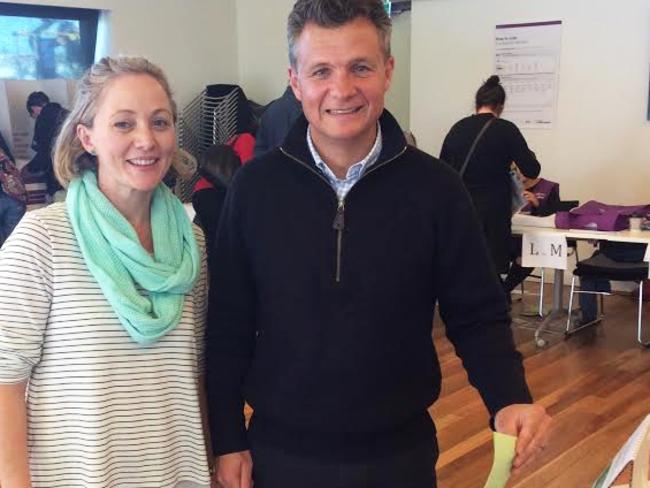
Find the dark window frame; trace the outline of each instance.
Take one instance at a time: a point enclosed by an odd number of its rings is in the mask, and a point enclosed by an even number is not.
[[[77,8],[23,4],[18,4],[6,2],[0,2],[0,16],[8,16],[74,20],[79,21],[79,32],[81,41],[84,69],[90,66],[94,63],[97,38],[98,25],[100,10],[94,9]]]

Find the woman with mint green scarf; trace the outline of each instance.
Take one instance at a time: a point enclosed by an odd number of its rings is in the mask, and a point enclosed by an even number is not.
[[[116,488],[126,486],[154,486],[162,488],[208,488],[210,484],[202,408],[203,335],[206,315],[207,275],[203,234],[190,222],[180,201],[161,183],[176,154],[176,109],[167,80],[160,69],[143,58],[105,58],[90,68],[79,83],[76,102],[57,139],[54,158],[55,173],[67,191],[66,201],[27,214],[0,252],[0,475],[0,486]]]

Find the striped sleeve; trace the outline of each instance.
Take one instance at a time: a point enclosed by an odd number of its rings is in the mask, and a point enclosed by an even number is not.
[[[194,290],[194,301],[195,305],[194,309],[195,319],[194,324],[196,337],[198,370],[199,376],[205,373],[205,360],[204,356],[205,352],[205,329],[207,317],[208,272],[207,267],[207,258],[205,246],[205,239],[202,231],[199,227],[195,225],[195,231],[201,257],[201,261],[199,278]]]
[[[44,224],[35,216],[29,214],[24,217],[0,250],[0,383],[7,384],[20,382],[29,378],[32,368],[40,361],[44,331],[48,320],[52,295],[52,246],[50,236]]]

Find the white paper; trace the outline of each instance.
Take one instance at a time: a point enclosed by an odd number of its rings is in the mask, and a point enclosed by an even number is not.
[[[551,128],[555,120],[559,77],[561,42],[561,21],[549,21],[520,24],[511,24],[497,25],[495,31],[495,72],[500,78],[507,95],[503,117],[514,122],[519,128]]]
[[[606,487],[610,486],[625,467],[626,465],[634,460],[642,442],[645,436],[650,434],[650,415],[648,415],[641,423],[615,457],[601,486]]]
[[[525,226],[547,228],[555,228],[555,214],[543,217],[528,215],[520,213],[515,213],[512,217],[512,226]]]
[[[522,266],[535,268],[537,267],[567,270],[567,241],[564,235],[540,233],[531,234],[525,233],[522,237]]]

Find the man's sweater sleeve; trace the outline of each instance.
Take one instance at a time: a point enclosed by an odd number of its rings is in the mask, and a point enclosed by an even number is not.
[[[499,282],[488,252],[486,243],[470,198],[457,175],[449,175],[441,192],[444,196],[436,220],[436,233],[439,237],[436,252],[437,270],[436,283],[441,315],[446,327],[446,333],[467,371],[470,383],[478,389],[491,415],[495,415],[501,408],[514,403],[528,403],[532,401],[525,379],[521,355],[516,349],[510,327],[510,319],[504,292]]]
[[[212,446],[216,456],[248,449],[248,445],[243,410],[243,384],[249,367],[254,341],[255,317],[254,313],[255,291],[245,250],[246,246],[243,239],[240,200],[235,180],[226,198],[211,260],[208,320],[206,331],[206,381]]]

